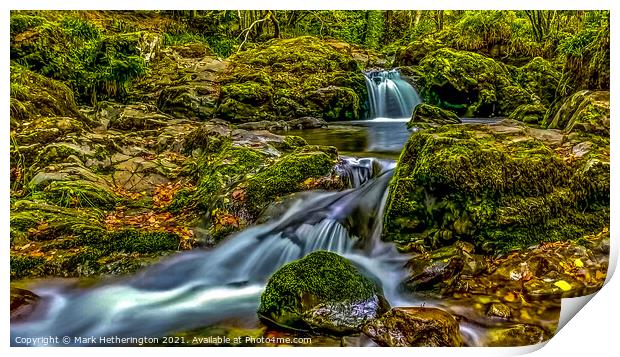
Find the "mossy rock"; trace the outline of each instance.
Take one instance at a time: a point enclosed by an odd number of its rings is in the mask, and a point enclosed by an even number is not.
[[[561,129],[568,133],[575,131],[600,135],[609,137],[610,119],[610,95],[608,91],[593,91],[585,90],[576,93],[561,101],[556,106],[560,107],[555,111],[551,110],[548,116],[543,123],[548,129]]]
[[[561,79],[561,72],[550,62],[540,57],[536,57],[525,65],[517,69],[516,77],[516,81],[521,87],[534,94],[538,97],[543,105],[549,105],[555,101],[556,97],[556,91]]]
[[[404,243],[419,242],[429,247],[437,248],[458,240],[471,241],[479,249],[494,252],[525,247],[538,242],[575,239],[602,226],[609,218],[608,186],[605,166],[589,166],[586,158],[570,165],[550,147],[530,135],[526,127],[507,122],[501,122],[494,125],[445,126],[416,132],[411,136],[402,153],[390,189],[384,220],[384,238]],[[592,173],[599,172],[588,181],[581,170],[586,167],[591,167]]]
[[[476,53],[445,48],[427,54],[420,62],[416,70],[419,75],[417,83],[425,102],[456,112],[459,116],[474,117],[507,116],[518,106],[522,104],[534,104],[540,100],[535,93],[526,88],[521,87],[515,79],[507,66],[500,62]],[[533,81],[542,77],[533,75],[529,77],[525,75],[531,72],[528,66],[523,72],[523,82]]]
[[[544,105],[540,104],[523,104],[516,108],[509,116],[509,118],[526,123],[533,124],[540,124],[543,120],[547,109]]]
[[[452,112],[429,104],[422,103],[417,105],[413,112],[411,119],[407,124],[408,128],[416,127],[420,128],[449,124],[458,124],[462,122],[457,115]]]
[[[309,178],[317,178],[329,174],[335,162],[336,158],[323,151],[309,151],[313,149],[322,149],[308,146],[300,150],[285,156],[252,177],[245,184],[245,197],[249,211],[255,215],[259,214],[267,205],[279,197],[295,192],[299,191],[301,183]]]
[[[41,116],[46,117],[68,117],[83,118],[78,109],[73,93],[70,88],[61,82],[46,77],[29,70],[22,66],[12,63],[10,69],[11,74],[10,97],[11,129],[16,130],[18,124],[24,121],[36,118]]]
[[[378,317],[390,308],[382,296],[380,288],[371,280],[360,273],[354,265],[346,259],[334,253],[323,251],[316,251],[301,259],[284,265],[270,278],[262,295],[258,312],[259,316],[269,322],[288,328],[310,330],[319,330],[340,335],[358,332],[365,323]]]
[[[220,117],[235,122],[246,122],[266,120],[282,120],[306,116],[313,116],[329,120],[351,120],[363,118],[363,104],[367,96],[364,77],[359,66],[350,53],[338,50],[325,41],[308,36],[289,39],[274,39],[249,50],[240,52],[230,57],[232,71],[222,77],[221,93],[216,114]]]
[[[81,18],[69,16],[60,16],[59,21],[34,19],[26,21],[23,15],[14,14],[19,17],[13,22],[10,51],[11,59],[40,74],[66,83],[75,93],[77,101],[83,104],[92,104],[103,98],[125,98],[134,79],[146,73],[146,67],[157,47],[153,39],[158,36],[142,32],[105,35],[100,27],[93,22]]]
[[[444,46],[439,40],[431,38],[424,38],[413,41],[405,46],[402,47],[397,50],[393,63],[393,67],[410,66],[416,66],[428,53],[433,52]]]

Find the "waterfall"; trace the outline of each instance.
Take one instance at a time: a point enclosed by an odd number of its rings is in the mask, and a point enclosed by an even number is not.
[[[211,325],[230,318],[255,318],[261,294],[269,277],[281,266],[317,250],[328,250],[344,256],[383,284],[384,295],[393,305],[413,303],[402,299],[399,284],[405,278],[403,266],[408,257],[398,253],[392,244],[381,241],[382,217],[387,195],[387,189],[396,164],[392,161],[346,158],[345,165],[351,189],[335,192],[311,191],[292,198],[281,215],[237,233],[212,250],[197,249],[175,255],[132,276],[86,288],[51,282],[36,287],[32,290],[43,299],[28,319],[11,323],[11,340],[13,345],[25,345],[15,342],[15,336],[35,338],[43,336],[76,336],[117,337],[162,336],[173,332]]]
[[[369,97],[370,113],[370,119],[384,118],[395,119],[410,118],[414,108],[422,101],[416,91],[408,82],[401,78],[400,72],[394,69],[392,70],[377,70],[366,72],[365,77]]]

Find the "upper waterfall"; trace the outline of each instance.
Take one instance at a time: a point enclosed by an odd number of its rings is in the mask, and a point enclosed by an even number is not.
[[[368,90],[370,111],[370,119],[383,118],[390,118],[395,119],[411,117],[413,110],[421,101],[419,96],[414,87],[402,78],[398,70],[393,69],[391,70],[374,70],[365,73],[366,85]]]

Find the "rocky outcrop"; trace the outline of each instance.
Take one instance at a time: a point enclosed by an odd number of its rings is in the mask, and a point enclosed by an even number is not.
[[[532,129],[508,120],[490,125],[445,126],[419,131],[411,136],[402,153],[391,186],[384,219],[384,235],[387,239],[402,242],[419,242],[429,247],[438,248],[456,240],[470,241],[480,250],[499,251],[525,247],[538,242],[575,239],[604,227],[609,218],[609,172],[608,149],[603,145],[576,160],[570,158],[570,151],[582,146],[582,139],[571,141],[557,131]]]
[[[379,318],[370,322],[363,327],[363,332],[375,342],[381,346],[398,347],[458,347],[462,345],[462,341],[459,330],[459,324],[452,315],[442,310],[435,308],[413,307],[396,307]]]
[[[365,81],[359,65],[350,54],[316,38],[306,36],[289,39],[270,41],[253,49],[241,52],[230,58],[232,69],[223,78],[217,116],[233,122],[248,122],[266,120],[279,120],[299,117],[312,116],[328,120],[349,120],[362,118],[362,104],[366,97]]]
[[[576,93],[570,96],[563,101],[559,102],[557,111],[551,112],[542,125],[550,129],[560,129],[567,133],[577,132],[597,134],[608,137],[610,125],[610,95],[608,91],[593,91],[585,90]]]
[[[368,321],[376,319],[389,308],[378,287],[368,278],[364,276],[347,260],[334,253],[320,251],[312,253],[301,259],[283,266],[269,279],[258,310],[259,316],[267,321],[287,328],[322,331],[340,335],[359,332]]]

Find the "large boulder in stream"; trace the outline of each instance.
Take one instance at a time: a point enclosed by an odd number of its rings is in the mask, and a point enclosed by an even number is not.
[[[582,137],[572,137],[555,130],[545,130],[530,128],[516,122],[506,120],[492,125],[449,125],[423,130],[412,134],[402,153],[391,185],[384,218],[384,235],[386,239],[404,243],[418,242],[427,247],[437,248],[458,240],[470,241],[479,249],[492,252],[526,247],[539,242],[575,239],[601,229],[609,221],[609,139],[601,136],[591,139],[590,145],[585,145]]]
[[[262,296],[258,312],[259,316],[268,322],[288,328],[307,330],[319,330],[340,335],[359,332],[364,324],[379,317],[390,308],[381,294],[381,290],[372,280],[361,274],[353,264],[346,259],[334,253],[323,251],[319,251],[310,254],[302,259],[289,263],[278,270],[270,279]]]
[[[308,36],[289,39],[274,39],[253,49],[240,52],[230,57],[232,69],[223,77],[217,115],[232,122],[248,122],[266,120],[279,120],[311,116],[328,120],[353,120],[362,118],[362,106],[367,96],[365,81],[361,68],[351,54],[333,43]]]

